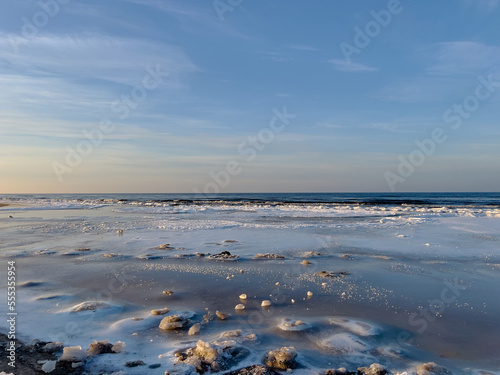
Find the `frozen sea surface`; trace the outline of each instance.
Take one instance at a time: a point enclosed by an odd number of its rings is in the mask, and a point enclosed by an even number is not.
[[[376,197],[325,199],[300,198],[216,199],[197,201],[183,199],[139,199],[89,196],[49,197],[18,196],[0,198],[0,226],[0,256],[4,263],[0,277],[6,279],[7,261],[15,260],[17,271],[17,333],[22,340],[62,341],[65,346],[87,346],[95,340],[124,341],[125,352],[89,357],[84,368],[90,373],[144,373],[144,367],[124,368],[126,361],[143,360],[147,365],[161,365],[146,372],[161,375],[176,364],[175,351],[195,346],[198,340],[212,343],[230,339],[248,355],[230,366],[230,370],[262,362],[267,351],[293,345],[300,365],[293,373],[317,374],[330,368],[346,367],[349,371],[378,362],[394,372],[412,372],[422,363],[435,362],[456,374],[500,373],[500,206],[494,197],[436,197],[432,199],[419,196],[381,201]],[[184,328],[168,332],[158,328],[161,319],[176,313],[187,320]],[[188,336],[188,328],[200,322],[200,334]],[[168,308],[167,315],[153,315],[150,310]],[[226,320],[216,319],[216,310],[230,315]],[[0,330],[8,331],[6,319],[0,321]],[[5,285],[0,302],[7,307]],[[262,300],[271,300],[271,307],[261,308]],[[237,304],[244,304],[245,310],[234,310]],[[237,337],[226,332],[241,330]],[[245,301],[238,297],[243,293],[248,294]]]

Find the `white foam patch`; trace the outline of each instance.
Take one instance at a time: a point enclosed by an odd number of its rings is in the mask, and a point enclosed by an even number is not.
[[[304,331],[309,329],[313,326],[312,325],[301,320],[296,320],[288,318],[283,318],[277,326],[280,330],[293,332],[296,331]]]
[[[334,325],[339,326],[346,330],[359,336],[363,336],[365,337],[370,336],[374,336],[382,333],[381,327],[375,325],[364,321],[355,319],[347,318],[342,318],[339,317],[335,318],[330,318],[329,323]]]
[[[364,352],[370,349],[369,345],[361,340],[362,339],[354,335],[347,333],[338,333],[340,334],[335,334],[325,339],[319,340],[319,345],[325,349],[333,351],[337,354],[355,354],[360,352]]]

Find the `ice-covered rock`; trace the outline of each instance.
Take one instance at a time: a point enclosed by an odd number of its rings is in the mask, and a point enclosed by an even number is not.
[[[147,364],[141,360],[136,360],[132,361],[128,361],[125,363],[125,367],[129,367],[129,368],[141,366],[145,366]]]
[[[222,251],[221,253],[217,254],[213,254],[208,256],[207,258],[211,259],[226,260],[235,260],[239,258],[240,257],[236,255],[232,255],[229,251]]]
[[[269,351],[264,359],[264,362],[267,366],[284,370],[296,368],[298,364],[295,359],[297,355],[297,353],[294,347],[282,347],[282,348],[274,350]]]
[[[226,313],[221,312],[217,310],[216,313],[217,318],[220,320],[225,320],[227,319],[229,315]]]
[[[285,256],[277,254],[272,253],[268,253],[264,254],[258,253],[259,254],[255,255],[255,259],[284,259],[285,257]]]
[[[356,370],[358,370],[358,374],[367,375],[383,375],[390,374],[392,375],[385,367],[377,363],[373,363],[368,367],[360,367]]]
[[[80,347],[82,346],[75,346],[71,347],[64,347],[62,356],[59,359],[59,361],[68,362],[78,362],[85,361],[87,357],[87,352]]]
[[[120,353],[124,351],[126,347],[125,343],[121,341],[117,341],[113,346],[112,348],[112,352],[116,353]]]
[[[347,371],[346,368],[342,368],[344,367],[337,369],[329,369],[325,371],[324,375],[350,375],[354,373],[352,373]]]
[[[199,340],[196,346],[185,351],[176,353],[177,360],[182,363],[194,366],[198,373],[204,373],[208,371],[215,372],[222,371],[234,365],[246,357],[250,352],[246,349],[235,347],[235,341],[226,341],[219,343],[210,343]]]
[[[166,308],[158,309],[151,310],[151,314],[154,315],[164,315],[168,313],[169,312],[169,308],[165,307]]]
[[[97,341],[95,340],[93,343],[89,344],[89,348],[87,351],[88,356],[92,356],[109,353],[119,353],[123,351],[125,347],[124,343],[118,340],[114,345],[107,340]]]
[[[101,341],[95,341],[89,345],[89,350],[88,348],[87,352],[89,356],[93,356],[108,353],[112,353],[113,351],[112,350],[113,344],[110,343],[109,340],[103,340]]]
[[[248,367],[247,367],[237,370],[225,373],[224,375],[279,375],[279,373],[266,366],[262,365],[253,365]]]
[[[159,325],[159,328],[165,330],[173,330],[180,329],[186,326],[188,322],[188,319],[187,319],[183,316],[179,314],[175,315],[168,316],[162,319]]]
[[[433,362],[428,362],[417,367],[417,375],[451,375],[452,373],[447,369]]]
[[[64,348],[62,342],[49,342],[42,346],[40,350],[44,352],[50,353],[54,353]]]
[[[190,329],[188,331],[188,335],[195,335],[200,333],[200,325],[201,324],[197,323],[190,327]]]
[[[303,320],[295,320],[288,318],[283,318],[280,322],[277,327],[281,330],[286,331],[303,331],[308,329],[311,328],[311,325],[302,321]]]

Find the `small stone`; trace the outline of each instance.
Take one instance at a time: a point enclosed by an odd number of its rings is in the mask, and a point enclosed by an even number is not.
[[[247,295],[246,294],[242,294],[238,297],[242,300],[246,300],[247,299]]]
[[[133,361],[129,361],[125,363],[125,367],[134,367],[143,366],[146,364],[141,360],[137,360]]]
[[[167,307],[161,309],[157,309],[151,310],[151,314],[154,315],[164,315],[168,313],[169,312],[169,308],[165,308]]]
[[[165,294],[169,296],[173,295],[173,291],[169,290],[167,291],[163,291],[163,294]]]
[[[41,351],[49,353],[54,353],[64,348],[62,342],[50,342],[46,344],[41,348]]]
[[[117,234],[120,236],[123,235],[124,231],[121,229],[119,230],[117,230]]]
[[[112,353],[113,351],[112,350],[113,344],[111,344],[108,340],[104,340],[102,341],[95,341],[89,345],[89,350],[88,348],[87,352],[89,356],[93,356],[108,353]]]
[[[188,335],[195,335],[200,333],[200,325],[201,324],[197,323],[190,327],[190,328],[188,332]]]
[[[245,309],[245,305],[243,304],[239,304],[235,306],[235,310],[243,310]]]
[[[291,299],[291,302],[292,304],[296,302],[295,301],[294,299]]]
[[[308,297],[312,297],[313,296],[313,292],[309,291],[308,290],[307,295]]]
[[[303,260],[301,263],[301,264],[305,265],[309,265],[312,263],[306,260]]]
[[[216,315],[218,319],[222,320],[226,320],[228,318],[228,314],[227,313],[219,312],[221,311],[216,311]]]
[[[165,330],[173,330],[183,328],[188,322],[189,321],[180,315],[172,315],[166,317],[162,319],[159,325],[159,328]]]
[[[153,369],[155,369],[161,367],[161,364],[157,363],[158,364],[153,364],[148,366],[148,368]]]
[[[262,300],[261,307],[267,307],[271,306],[272,302],[271,304],[271,301],[267,300],[264,300],[263,302]]]

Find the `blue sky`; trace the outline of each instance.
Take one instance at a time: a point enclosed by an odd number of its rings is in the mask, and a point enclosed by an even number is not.
[[[213,1],[133,0],[88,1],[68,0],[2,0],[0,10],[0,193],[128,192],[405,191],[499,191],[500,181],[500,126],[500,0],[380,1],[217,0]]]

